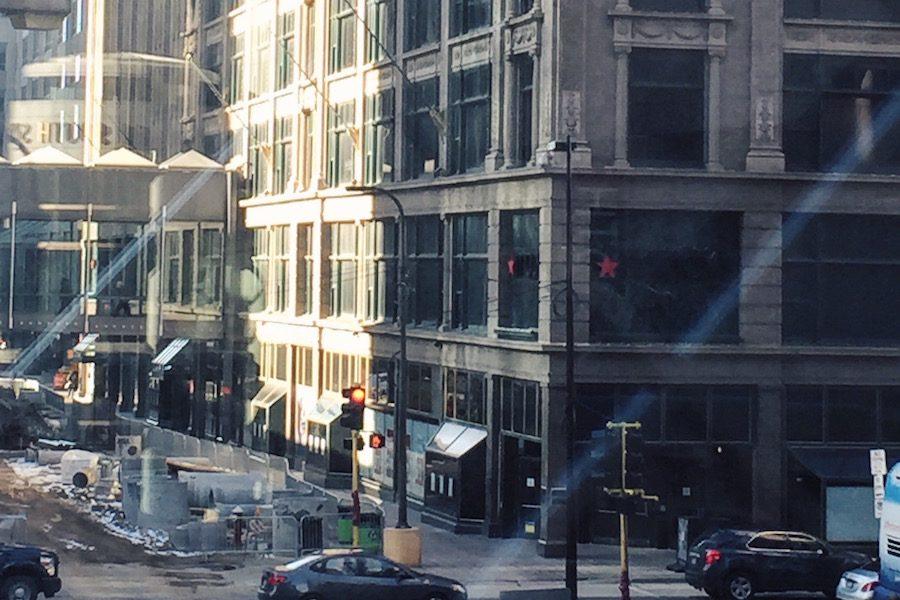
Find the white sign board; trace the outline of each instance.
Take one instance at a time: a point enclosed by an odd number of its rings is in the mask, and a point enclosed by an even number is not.
[[[885,498],[885,487],[884,480],[883,476],[879,475],[875,475],[873,478],[873,482],[874,496],[877,498]]]
[[[870,463],[871,473],[873,476],[878,475],[882,476],[887,474],[886,454],[884,449],[874,449],[870,451]]]
[[[884,499],[883,497],[881,498],[876,497],[874,500],[874,514],[876,519],[881,519],[883,511]]]

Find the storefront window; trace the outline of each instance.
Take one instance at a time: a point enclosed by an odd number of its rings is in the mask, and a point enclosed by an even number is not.
[[[445,413],[447,417],[478,424],[486,424],[485,374],[481,373],[463,371],[450,368],[444,368],[444,377]]]
[[[541,399],[540,386],[537,382],[498,377],[495,381],[495,390],[499,391],[502,427],[503,431],[536,437],[541,437]]]
[[[900,422],[897,417],[897,403],[900,398],[900,387],[804,386],[788,386],[787,391],[787,440],[795,442],[857,443],[864,444],[897,441],[900,430]]]

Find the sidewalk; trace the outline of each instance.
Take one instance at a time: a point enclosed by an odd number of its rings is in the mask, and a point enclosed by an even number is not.
[[[421,529],[423,546],[423,562],[421,570],[459,580],[467,586],[470,600],[497,600],[500,591],[557,588],[564,587],[564,559],[547,559],[538,555],[535,540],[489,538],[482,535],[459,535],[422,523],[419,512],[411,508],[409,512],[410,525]],[[666,570],[666,566],[674,561],[675,551],[638,548],[630,550],[631,564],[632,596],[648,598],[706,598],[684,582],[683,575]],[[618,546],[579,545],[579,598],[619,599],[619,552]],[[364,494],[364,499],[380,506],[385,511],[385,526],[396,524],[397,505]],[[329,490],[340,498],[349,499],[349,492]]]

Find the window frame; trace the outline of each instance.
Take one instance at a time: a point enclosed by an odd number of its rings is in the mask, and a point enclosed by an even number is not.
[[[447,172],[451,174],[459,174],[484,171],[485,159],[489,150],[491,131],[491,101],[492,69],[489,63],[450,72],[450,93],[448,110],[449,118],[449,131],[447,143],[448,160]],[[485,151],[476,153],[474,162],[469,163],[467,155],[477,150],[481,145]],[[467,81],[471,83],[473,79],[483,87],[470,90]],[[478,126],[479,115],[484,119],[482,126]],[[469,140],[467,133],[478,136]],[[470,147],[471,143],[475,145],[474,149]]]
[[[481,332],[486,328],[488,316],[488,233],[489,229],[488,213],[482,212],[460,213],[449,216],[451,231],[451,329]],[[469,289],[470,271],[475,264],[482,266],[484,274],[484,280],[481,286],[483,290],[482,301],[483,314],[477,322],[473,320],[473,316],[470,311],[473,290]],[[478,236],[483,243],[483,250],[469,248],[470,236],[470,227],[480,220],[483,224],[483,233]]]

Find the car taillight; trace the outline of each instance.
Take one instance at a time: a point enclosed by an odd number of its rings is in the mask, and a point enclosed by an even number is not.
[[[286,582],[287,579],[286,576],[278,574],[270,574],[267,580],[267,584],[274,587]]]
[[[722,556],[720,551],[716,549],[710,549],[706,550],[705,557],[705,565],[709,566],[719,561]]]
[[[861,591],[864,592],[869,592],[873,591],[878,587],[879,583],[880,582],[874,581],[866,583],[862,586]]]

